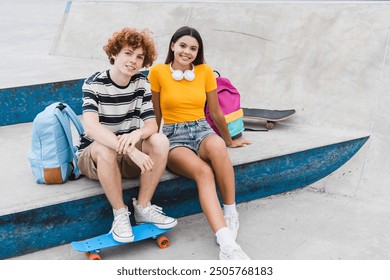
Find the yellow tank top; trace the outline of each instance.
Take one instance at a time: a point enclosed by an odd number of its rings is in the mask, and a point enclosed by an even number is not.
[[[194,81],[188,81],[184,79],[180,81],[176,81],[172,78],[172,74],[170,70],[169,64],[157,64],[150,69],[148,77],[151,84],[151,90],[160,94],[160,106],[163,119],[165,124],[188,122],[198,120],[205,117],[204,110],[206,99],[206,93],[216,89],[217,87],[216,80],[212,68],[206,64],[198,65],[194,67],[195,77]]]

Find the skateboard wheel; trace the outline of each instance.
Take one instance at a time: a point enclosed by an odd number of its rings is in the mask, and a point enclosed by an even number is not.
[[[170,243],[169,239],[165,236],[161,236],[159,237],[158,237],[156,241],[159,247],[162,249],[169,247]]]
[[[89,260],[102,260],[101,256],[100,255],[96,253],[92,253],[86,252],[86,256],[87,255]]]
[[[266,128],[270,130],[272,130],[275,126],[276,125],[272,122],[267,122],[266,124]]]

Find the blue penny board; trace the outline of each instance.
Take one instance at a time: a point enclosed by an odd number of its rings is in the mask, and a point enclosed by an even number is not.
[[[74,249],[81,252],[91,252],[93,251],[111,247],[123,245],[128,243],[121,243],[114,240],[111,233],[107,233],[99,236],[81,241],[72,242],[71,244]],[[140,224],[142,225],[133,226],[132,228],[134,236],[134,242],[136,242],[150,238],[156,238],[171,229],[160,229],[152,224]]]

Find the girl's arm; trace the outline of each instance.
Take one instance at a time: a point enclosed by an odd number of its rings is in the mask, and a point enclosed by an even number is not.
[[[230,135],[226,122],[225,118],[220,107],[216,90],[212,90],[214,91],[208,92],[206,94],[207,98],[207,102],[209,109],[211,117],[221,134],[221,136],[224,140],[226,144],[227,147],[241,147],[246,145],[247,144],[251,144],[251,142],[247,140],[241,138],[233,140]]]
[[[159,92],[156,92],[152,91],[152,101],[155,114],[156,118],[156,120],[158,127],[158,131],[160,131],[162,117],[160,105],[160,96]]]

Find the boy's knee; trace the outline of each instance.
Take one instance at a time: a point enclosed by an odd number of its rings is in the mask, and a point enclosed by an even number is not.
[[[93,157],[97,159],[97,161],[114,162],[116,162],[117,154],[118,153],[114,150],[103,145],[99,144],[98,144],[93,147],[94,149],[92,150],[93,154]]]
[[[153,149],[159,152],[166,153],[168,152],[169,146],[169,141],[165,135],[161,133],[156,133],[152,135],[151,135],[148,140],[149,144],[151,147]]]

